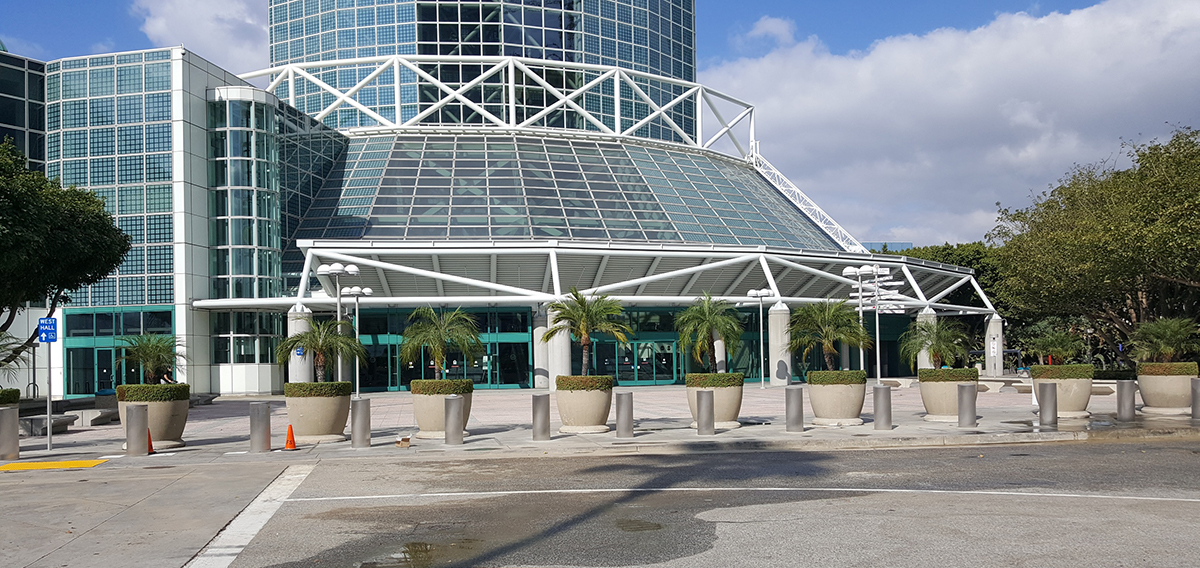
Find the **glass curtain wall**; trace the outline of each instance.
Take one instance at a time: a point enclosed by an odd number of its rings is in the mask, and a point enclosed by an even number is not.
[[[66,361],[65,369],[66,397],[94,395],[97,390],[113,388],[121,384],[140,384],[144,378],[141,369],[118,360],[124,355],[120,337],[145,334],[158,334],[169,335],[173,333],[173,310],[172,306],[148,307],[132,308],[71,309],[65,312],[62,335]]]

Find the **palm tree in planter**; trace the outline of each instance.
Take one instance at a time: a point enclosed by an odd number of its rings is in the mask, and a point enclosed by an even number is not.
[[[473,383],[468,379],[448,380],[445,364],[448,354],[453,351],[459,352],[468,360],[482,353],[485,349],[479,338],[478,324],[473,316],[459,309],[439,312],[430,307],[422,307],[415,310],[408,318],[409,324],[403,335],[404,341],[401,345],[400,357],[403,362],[419,363],[423,352],[427,352],[437,374],[441,379],[412,381],[410,387],[413,397],[414,414],[418,422],[419,430],[416,436],[420,438],[444,438],[445,397],[451,395],[463,396],[463,427],[465,428],[470,412],[473,388]]]
[[[790,317],[788,330],[791,340],[791,350],[802,352],[802,359],[807,360],[814,349],[820,349],[827,371],[810,371],[807,375],[809,379],[809,398],[815,416],[813,423],[819,425],[855,425],[863,423],[860,417],[865,397],[866,371],[836,370],[834,357],[839,353],[839,345],[843,344],[861,349],[871,348],[872,342],[869,334],[860,322],[857,312],[844,301],[805,304],[797,308]]]
[[[352,335],[353,328],[348,322],[336,320],[313,321],[309,330],[285,338],[276,348],[276,360],[281,367],[287,365],[293,352],[300,348],[313,355],[315,382],[289,382],[283,386],[290,422],[298,443],[313,443],[345,440],[344,432],[350,408],[350,397],[354,387],[349,381],[325,382],[329,367],[341,357],[352,358],[360,362],[366,358],[366,350],[356,337]]]
[[[582,349],[581,376],[556,376],[556,402],[563,425],[560,431],[566,433],[602,433],[608,431],[607,421],[611,407],[613,376],[589,376],[592,341],[593,334],[610,334],[620,343],[626,343],[632,331],[629,326],[619,319],[622,309],[621,303],[605,295],[586,297],[572,286],[566,299],[551,303],[548,307],[554,314],[551,326],[543,335],[542,341],[547,342],[560,333],[568,333],[578,341]]]
[[[1191,394],[1190,379],[1197,377],[1198,367],[1196,362],[1177,362],[1183,355],[1200,351],[1200,340],[1195,322],[1186,318],[1161,318],[1140,325],[1131,336],[1135,355],[1142,361],[1137,364],[1137,378],[1144,405],[1141,412],[1148,414],[1167,415],[1190,414]]]
[[[934,320],[914,322],[899,339],[900,356],[914,366],[921,352],[927,352],[934,369],[917,369],[920,390],[926,411],[925,420],[939,422],[957,422],[957,390],[959,383],[978,383],[978,368],[958,369],[942,369],[943,364],[953,364],[956,360],[967,356],[969,338],[957,322],[939,318]]]
[[[723,342],[721,349],[736,350],[743,330],[743,326],[737,312],[729,302],[715,299],[706,291],[703,296],[676,317],[674,324],[679,337],[680,349],[686,354],[689,350],[697,363],[703,364],[707,361],[708,373],[688,373],[685,377],[689,405],[693,419],[692,427],[696,426],[697,412],[696,393],[701,390],[710,390],[714,392],[714,420],[716,428],[733,428],[740,427],[738,420],[743,393],[744,375],[740,373],[723,373],[718,370],[718,357],[724,357],[727,353],[718,353],[717,338]]]
[[[151,438],[159,448],[167,449],[184,446],[182,435],[186,426],[190,402],[190,387],[186,384],[161,384],[163,378],[173,371],[178,363],[187,361],[186,357],[179,352],[177,339],[170,335],[149,334],[119,338],[124,355],[117,360],[127,366],[140,366],[145,378],[145,385],[117,385],[118,412],[122,423],[126,423],[126,411],[128,404],[145,404],[148,411],[148,424]]]

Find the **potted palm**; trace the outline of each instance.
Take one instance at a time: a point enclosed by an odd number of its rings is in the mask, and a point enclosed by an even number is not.
[[[714,415],[715,427],[727,429],[740,427],[738,420],[743,395],[744,373],[717,373],[717,356],[717,341],[718,337],[727,349],[736,351],[743,328],[735,308],[726,301],[713,299],[706,291],[703,297],[698,299],[675,318],[675,328],[679,335],[680,349],[685,353],[690,351],[697,363],[707,364],[708,373],[688,373],[685,377],[687,397],[693,420],[691,427],[696,427],[697,412],[696,393],[701,390],[710,390],[714,392]]]
[[[1076,336],[1066,331],[1052,331],[1031,340],[1032,353],[1038,355],[1044,364],[1053,365],[1056,358],[1061,365],[1068,359],[1078,354],[1083,348],[1082,341]]]
[[[856,371],[837,370],[834,357],[839,354],[839,345],[843,344],[859,348],[869,348],[872,342],[868,333],[862,325],[855,310],[844,301],[803,304],[792,313],[788,327],[792,350],[801,352],[803,360],[808,360],[814,349],[819,349],[826,371],[811,371],[807,372],[809,399],[815,416],[813,423],[819,425],[852,425],[863,424],[860,416],[865,398],[866,373],[862,370]]]
[[[449,352],[458,351],[468,360],[481,353],[484,349],[479,337],[478,324],[473,316],[459,309],[438,312],[429,307],[422,307],[415,310],[408,318],[409,324],[404,333],[400,351],[401,361],[409,363],[419,363],[422,353],[426,352],[440,379],[426,380],[415,380],[410,383],[413,402],[413,410],[419,429],[415,437],[434,439],[445,437],[445,397],[456,394],[463,397],[463,429],[468,421],[472,401],[473,383],[466,379],[452,380],[448,378],[445,363]]]
[[[182,438],[189,412],[190,390],[188,384],[162,384],[165,380],[170,382],[170,376],[179,362],[186,362],[186,357],[178,351],[177,338],[169,335],[148,334],[144,335],[120,337],[119,342],[125,354],[117,360],[124,366],[140,367],[145,385],[120,385],[117,389],[118,412],[122,424],[126,424],[126,409],[129,404],[144,404],[148,406],[148,424],[151,438],[160,450],[185,446]]]
[[[1137,366],[1137,382],[1144,404],[1142,413],[1157,415],[1183,415],[1191,413],[1191,394],[1190,379],[1197,377],[1198,367],[1196,362],[1177,362],[1183,355],[1200,350],[1200,342],[1197,338],[1197,326],[1192,320],[1185,318],[1163,318],[1141,324],[1131,336],[1135,355],[1140,361]]]
[[[335,320],[313,322],[311,329],[286,338],[276,347],[276,359],[281,367],[288,364],[292,352],[301,349],[312,354],[316,381],[311,383],[288,383],[283,386],[290,423],[298,443],[313,443],[339,441],[345,440],[344,432],[349,412],[350,398],[353,388],[350,382],[326,382],[327,370],[340,358],[351,358],[362,361],[367,353],[358,339],[344,332],[353,330],[348,322]]]
[[[1086,410],[1090,400],[1093,378],[1095,371],[1094,366],[1090,364],[1074,364],[1070,365],[1032,365],[1030,371],[1036,393],[1040,384],[1050,383],[1057,385],[1057,395],[1058,416],[1062,418],[1086,418],[1091,414]]]
[[[957,386],[965,383],[978,384],[978,369],[942,369],[943,364],[951,364],[967,355],[967,343],[969,339],[958,323],[941,319],[936,320],[915,322],[899,339],[899,350],[902,357],[914,365],[920,353],[927,352],[934,369],[918,369],[918,381],[923,403],[926,411],[925,420],[939,422],[957,422]]]
[[[612,335],[618,342],[625,343],[632,332],[628,325],[618,319],[622,312],[621,304],[605,295],[586,297],[572,286],[566,299],[551,303],[548,308],[555,313],[551,326],[543,335],[542,340],[547,342],[560,333],[568,333],[578,341],[582,349],[581,376],[556,376],[556,403],[562,423],[561,433],[603,433],[608,431],[607,421],[611,407],[613,380],[611,376],[589,376],[592,339],[592,335],[599,333]]]

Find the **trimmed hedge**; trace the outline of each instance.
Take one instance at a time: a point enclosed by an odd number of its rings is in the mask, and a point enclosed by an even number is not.
[[[614,381],[612,376],[565,376],[561,375],[556,377],[556,386],[558,390],[598,391],[609,390],[613,389]]]
[[[21,391],[18,389],[0,389],[0,404],[17,404],[20,399],[20,395]]]
[[[315,382],[285,383],[284,390],[285,397],[294,397],[298,398],[307,397],[335,397],[350,396],[353,391],[353,387],[352,383],[345,381],[340,382]]]
[[[1104,370],[1098,369],[1094,371],[1094,379],[1101,380],[1132,380],[1136,379],[1137,374],[1135,370],[1129,369],[1116,369]]]
[[[1138,376],[1148,375],[1169,376],[1197,376],[1198,372],[1198,364],[1195,362],[1181,362],[1177,363],[1138,363],[1136,372]]]
[[[848,385],[865,384],[867,379],[867,374],[865,370],[841,370],[835,371],[824,370],[820,371],[809,371],[806,376],[808,385]]]
[[[190,384],[166,384],[148,385],[142,384],[140,385],[120,385],[116,387],[118,401],[135,402],[155,402],[186,401],[190,399]]]
[[[413,380],[410,384],[410,391],[413,394],[426,395],[440,395],[467,394],[473,392],[473,381],[466,379],[435,379],[433,380]]]
[[[970,368],[946,369],[918,369],[918,378],[920,382],[950,382],[977,381],[979,376],[977,368],[972,367]]]
[[[685,375],[685,382],[687,387],[698,388],[712,388],[739,387],[744,385],[745,379],[744,373],[689,373]]]
[[[1067,365],[1032,365],[1030,369],[1032,379],[1091,379],[1094,377],[1095,369],[1093,365],[1087,364],[1071,364]]]

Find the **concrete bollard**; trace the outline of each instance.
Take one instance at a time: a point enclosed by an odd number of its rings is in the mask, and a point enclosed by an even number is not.
[[[551,440],[550,424],[550,394],[534,394],[532,398],[532,409],[533,441],[547,441]]]
[[[1117,420],[1123,422],[1130,422],[1134,421],[1136,416],[1135,403],[1135,393],[1137,386],[1136,380],[1116,380],[1117,394]]]
[[[1193,419],[1200,419],[1200,378],[1191,378],[1191,394],[1192,416]]]
[[[353,449],[367,448],[371,448],[370,402],[370,399],[358,398],[351,400],[351,440]]]
[[[874,429],[890,431],[892,427],[891,387],[886,385],[874,385],[873,392]]]
[[[125,423],[126,435],[126,456],[144,456],[149,454],[148,406],[144,404],[127,404],[126,409]]]
[[[1057,396],[1057,384],[1049,382],[1038,384],[1039,418],[1039,422],[1041,426],[1046,426],[1057,425],[1058,419]]]
[[[459,445],[463,444],[463,410],[464,398],[459,395],[450,395],[444,398],[444,407],[445,415],[444,430],[445,434],[444,443],[450,445]]]
[[[803,387],[799,385],[793,385],[785,387],[786,427],[786,432],[804,432],[803,390]]]
[[[710,390],[699,390],[696,392],[697,412],[697,431],[698,435],[715,435],[714,391]]]
[[[249,406],[250,430],[250,452],[254,453],[267,452],[271,451],[270,410],[269,402],[251,402]]]
[[[633,409],[633,392],[620,392],[615,394],[616,402],[616,422],[617,420],[616,435],[617,438],[634,438]]]
[[[20,433],[19,420],[19,407],[15,406],[12,407],[0,408],[0,460],[7,461],[14,461],[19,459],[19,437]]]
[[[958,426],[961,428],[974,427],[977,425],[976,414],[976,403],[978,390],[977,383],[973,382],[969,384],[961,384],[957,386],[958,394]]]

